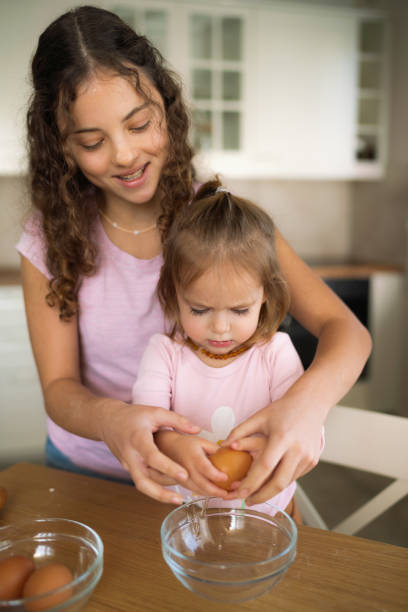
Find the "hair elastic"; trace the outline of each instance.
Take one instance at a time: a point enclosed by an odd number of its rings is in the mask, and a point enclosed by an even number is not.
[[[220,186],[216,188],[215,194],[223,192],[229,195],[230,195],[230,193],[228,189],[224,187]]]

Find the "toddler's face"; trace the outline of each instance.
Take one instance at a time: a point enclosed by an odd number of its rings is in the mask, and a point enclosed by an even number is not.
[[[100,71],[79,88],[78,95],[71,108],[71,114],[74,124],[72,132],[68,138],[68,146],[75,161],[89,181],[104,191],[108,205],[111,201],[135,204],[147,204],[154,198],[163,167],[167,158],[168,136],[162,99],[159,94],[141,72],[140,77],[142,87],[159,106],[147,103],[126,78],[104,71]]]
[[[208,270],[185,290],[179,289],[177,293],[181,324],[186,334],[195,344],[215,354],[224,354],[237,349],[254,334],[257,328],[261,308],[264,301],[264,291],[259,279],[254,278],[244,269],[237,269],[231,265],[224,264]]]

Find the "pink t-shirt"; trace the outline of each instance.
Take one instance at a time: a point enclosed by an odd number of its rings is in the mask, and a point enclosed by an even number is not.
[[[138,259],[116,247],[107,236],[98,217],[93,235],[99,252],[96,275],[83,278],[79,292],[80,309],[78,319],[82,384],[98,395],[116,398],[126,402],[131,402],[131,389],[138,371],[140,359],[150,337],[155,333],[164,331],[164,319],[156,294],[156,287],[162,262],[161,255],[149,260]],[[47,424],[49,436],[56,447],[66,455],[78,466],[121,478],[129,478],[129,474],[122,467],[103,442],[94,441],[74,435],[61,428],[48,418]],[[45,262],[45,247],[38,216],[33,216],[28,223],[17,245],[17,250],[23,255],[49,279],[50,275]]]
[[[202,362],[192,350],[186,346],[173,341],[163,334],[155,334],[150,340],[140,365],[138,377],[133,388],[132,398],[135,403],[157,406],[172,410],[183,415],[203,429],[198,435],[215,442],[221,439],[225,439],[233,428],[270,403],[282,397],[303,372],[301,361],[287,333],[277,332],[268,343],[255,345],[224,367],[211,367]],[[269,501],[282,509],[286,508],[295,491],[296,484],[294,482]],[[176,487],[185,499],[191,498],[191,492],[181,487]],[[264,503],[250,507],[265,512],[270,512]],[[236,505],[241,505],[238,499]],[[219,501],[217,505],[224,503]]]

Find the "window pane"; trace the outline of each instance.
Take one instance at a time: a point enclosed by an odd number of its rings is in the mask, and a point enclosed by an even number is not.
[[[212,115],[211,111],[196,111],[193,112],[193,124],[194,128],[193,145],[196,150],[208,150],[212,148]]]
[[[200,69],[194,69],[192,73],[192,80],[193,86],[192,90],[194,99],[210,99],[212,96],[212,74],[210,70]]]
[[[153,43],[156,46],[164,53],[166,50],[167,44],[167,14],[163,11],[147,10],[145,13],[146,35]]]
[[[380,62],[376,61],[361,61],[360,64],[359,87],[363,89],[379,89],[381,86],[381,66]]]
[[[242,55],[242,21],[238,18],[222,18],[222,47],[223,59],[228,60],[240,60]]]
[[[224,71],[222,74],[222,100],[241,100],[241,73],[234,71]]]
[[[212,55],[212,22],[210,16],[202,15],[193,15],[191,18],[191,46],[194,58],[201,59],[209,59]]]
[[[361,125],[376,125],[379,123],[380,107],[380,103],[378,99],[374,98],[363,98],[359,100],[359,112],[358,123]]]
[[[376,135],[369,135],[366,134],[357,136],[356,153],[356,158],[360,160],[364,160],[375,161],[378,156],[378,140]]]
[[[364,53],[381,53],[383,46],[383,23],[378,21],[369,21],[361,24],[361,29],[360,50]]]
[[[240,113],[226,111],[222,113],[223,131],[223,149],[228,150],[238,150],[240,147]]]

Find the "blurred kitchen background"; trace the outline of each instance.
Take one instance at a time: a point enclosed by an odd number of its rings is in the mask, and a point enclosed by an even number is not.
[[[408,216],[408,3],[404,0],[206,0],[108,0],[88,3],[112,10],[153,40],[182,78],[192,108],[193,142],[200,151],[195,164],[201,178],[216,170],[231,189],[263,205],[272,215],[281,231],[297,251],[350,306],[373,333],[374,351],[361,377],[342,403],[408,417],[408,337],[407,314]],[[0,468],[20,460],[43,461],[44,417],[41,395],[27,334],[15,243],[20,233],[23,215],[27,208],[24,126],[29,87],[29,62],[39,34],[52,19],[79,2],[63,0],[0,0],[0,63],[3,80],[0,109]],[[346,475],[343,470],[320,466],[303,480],[305,488],[327,504],[326,520],[333,525],[348,502],[370,493],[381,483],[362,474]],[[408,502],[405,498],[361,535],[408,546]],[[292,320],[288,328],[306,366],[313,355],[315,341]]]

